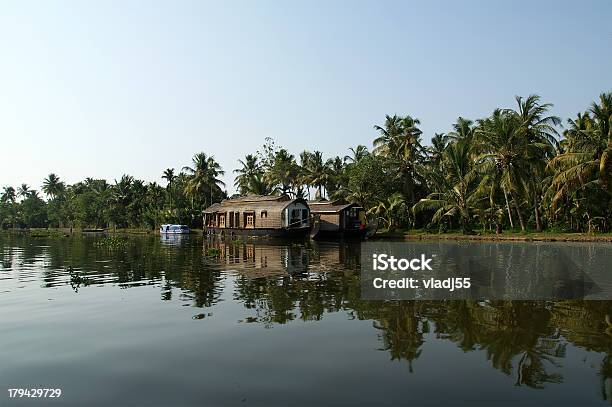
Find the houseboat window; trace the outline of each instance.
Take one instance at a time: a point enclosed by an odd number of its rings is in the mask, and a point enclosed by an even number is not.
[[[246,226],[249,227],[253,227],[254,225],[254,214],[247,214],[246,217]]]
[[[263,210],[265,211],[261,211],[261,218],[267,218],[267,211]]]
[[[219,221],[219,225],[221,228],[225,228],[225,215],[221,215]]]

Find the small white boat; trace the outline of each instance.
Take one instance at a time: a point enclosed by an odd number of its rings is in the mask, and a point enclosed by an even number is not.
[[[160,234],[189,234],[190,232],[190,228],[185,225],[181,225],[165,224],[160,226]]]

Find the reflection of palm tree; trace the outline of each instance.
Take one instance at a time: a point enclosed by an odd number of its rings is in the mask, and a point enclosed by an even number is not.
[[[374,327],[382,331],[381,336],[383,343],[383,350],[388,350],[391,355],[391,360],[407,360],[409,367],[409,371],[413,372],[412,362],[418,358],[421,354],[421,347],[424,342],[423,335],[429,331],[428,324],[419,315],[419,304],[413,301],[403,301],[384,308],[380,310],[382,315],[374,323]]]

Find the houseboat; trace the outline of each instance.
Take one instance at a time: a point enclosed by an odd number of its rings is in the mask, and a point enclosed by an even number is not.
[[[165,234],[170,234],[174,235],[179,234],[188,234],[190,233],[190,229],[189,227],[185,225],[167,224],[163,224],[160,228],[160,234],[164,235]]]
[[[251,195],[232,199],[227,199],[212,205],[203,211],[203,217],[204,233],[228,236],[238,235],[296,237],[308,235],[310,227],[310,212],[306,201],[302,199],[292,199],[286,195],[278,196]]]
[[[312,226],[311,237],[318,238],[328,236],[339,236],[361,238],[365,237],[367,228],[366,227],[365,211],[362,207],[356,204],[352,204],[337,200],[338,201],[312,201],[308,202],[311,211],[313,228]]]

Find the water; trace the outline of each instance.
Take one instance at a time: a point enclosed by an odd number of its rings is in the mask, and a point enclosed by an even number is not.
[[[347,243],[297,243],[262,240],[224,244],[194,237],[162,239],[158,236],[132,237],[112,245],[99,245],[100,237],[35,238],[1,235],[0,248],[0,405],[268,405],[573,405],[609,405],[612,392],[612,303],[602,301],[526,302],[419,301],[367,301],[360,299],[359,245]],[[62,388],[61,400],[8,399],[7,388]],[[512,243],[518,248],[531,243]]]

